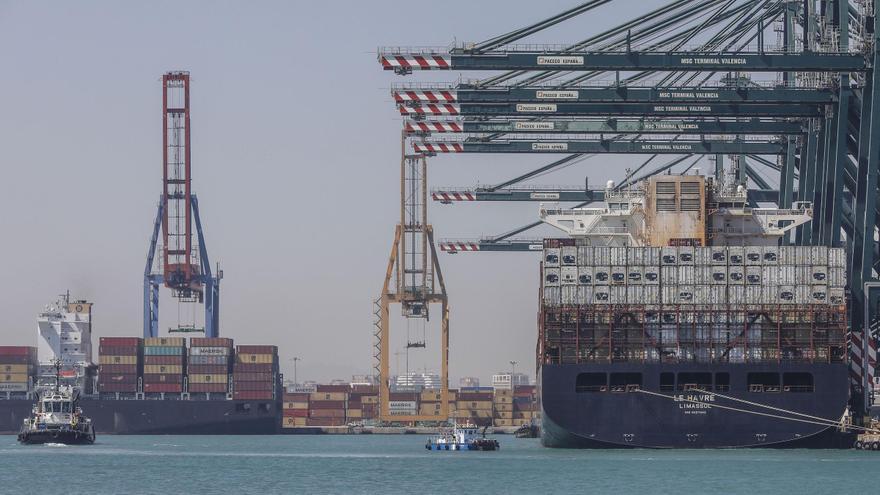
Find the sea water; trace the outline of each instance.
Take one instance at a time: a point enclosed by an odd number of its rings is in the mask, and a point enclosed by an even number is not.
[[[550,494],[719,494],[827,494],[848,492],[877,493],[880,452],[843,450],[569,450],[542,448],[537,440],[498,435],[502,450],[495,452],[428,452],[424,446],[426,438],[416,435],[142,436],[100,436],[94,446],[27,445],[18,445],[14,436],[0,436],[0,493],[43,494],[251,494],[337,493],[342,494],[496,494],[519,493]]]

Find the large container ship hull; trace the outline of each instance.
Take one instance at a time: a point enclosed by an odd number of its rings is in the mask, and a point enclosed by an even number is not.
[[[752,447],[801,448],[849,448],[853,444],[850,435],[840,433],[837,428],[791,412],[836,421],[845,413],[848,401],[848,366],[842,363],[804,364],[682,364],[591,363],[576,365],[545,365],[541,367],[540,387],[543,415],[542,441],[545,446],[565,448],[729,448]],[[679,373],[683,372],[728,373],[730,380],[724,391],[716,393],[739,400],[731,400],[703,390],[662,390],[660,383],[661,373]],[[810,373],[814,381],[813,391],[750,392],[747,380],[748,373],[782,373],[786,372]],[[641,391],[578,391],[578,376],[584,373],[637,373],[642,377]]]
[[[84,399],[79,402],[84,414],[91,418],[98,434],[271,434],[278,433],[280,422],[280,405],[274,401],[204,400],[122,400]],[[0,431],[7,433],[17,433],[24,419],[29,416],[33,403],[29,400],[13,400],[0,400]]]

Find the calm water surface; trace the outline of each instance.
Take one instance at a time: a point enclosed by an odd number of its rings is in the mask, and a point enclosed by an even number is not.
[[[761,450],[712,451],[592,451],[543,449],[537,441],[500,436],[501,452],[426,452],[422,435],[313,436],[278,436],[100,436],[94,446],[19,446],[13,436],[0,436],[0,493],[132,494],[223,493],[247,494],[328,493],[466,493],[479,494],[534,493],[700,494],[707,493],[743,494],[776,493],[840,493],[861,486],[876,494],[880,453],[848,451],[783,451]]]

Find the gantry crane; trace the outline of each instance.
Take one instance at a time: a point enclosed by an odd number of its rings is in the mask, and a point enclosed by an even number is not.
[[[192,192],[190,104],[190,76],[188,72],[169,72],[162,76],[163,170],[163,186],[154,223],[144,274],[144,310],[143,337],[158,337],[159,287],[164,284],[179,303],[177,326],[169,328],[169,332],[204,332],[207,337],[217,337],[219,333],[219,286],[223,271],[218,269],[216,275],[212,273],[200,218],[197,196]],[[197,304],[204,304],[204,328],[196,326],[194,309]],[[187,311],[180,311],[183,306],[192,306],[192,320],[181,320]],[[158,256],[158,266],[153,266]]]
[[[427,162],[425,154],[406,154],[406,134],[402,132],[400,170],[400,213],[399,222],[395,228],[394,239],[380,296],[375,302],[375,367],[380,386],[380,421],[409,422],[427,421],[444,422],[449,419],[448,395],[449,313],[448,296],[434,245],[433,230],[427,219]],[[392,415],[389,407],[390,395],[390,308],[391,304],[399,304],[403,318],[429,321],[431,305],[440,305],[440,350],[441,406],[438,414],[418,414]],[[427,346],[424,340],[417,342],[407,342],[407,349]]]
[[[539,22],[478,43],[460,43],[445,49],[380,49],[378,60],[384,69],[403,75],[416,71],[502,71],[472,82],[398,87],[391,90],[415,153],[564,153],[568,155],[537,170],[545,172],[597,153],[641,153],[651,155],[636,171],[663,154],[678,155],[674,162],[693,167],[689,157],[709,156],[714,162],[716,175],[723,173],[725,154],[738,184],[750,179],[783,209],[796,200],[812,202],[816,219],[782,242],[802,245],[839,246],[845,237],[850,259],[852,362],[859,363],[876,355],[874,338],[865,338],[862,314],[867,305],[862,283],[875,279],[880,265],[880,250],[874,241],[880,220],[876,201],[880,163],[880,114],[875,108],[880,92],[876,82],[880,73],[880,0],[676,0],[576,43],[564,46],[516,44],[519,40],[603,6],[613,0],[590,0]],[[597,197],[586,188],[573,193],[564,190],[506,191],[529,173],[490,190],[435,191],[438,201],[536,200],[554,194],[585,205]],[[533,250],[536,240],[514,237],[542,223],[535,221],[501,235],[476,241],[452,241],[441,246],[449,252],[470,251]],[[873,365],[852,370],[853,397],[866,397],[873,373]],[[755,167],[764,166],[778,175],[778,188],[774,190]],[[616,187],[671,168],[663,165],[640,177],[629,175]],[[764,40],[771,26],[780,46],[770,47]],[[603,85],[601,76],[614,78]],[[765,77],[760,83],[750,76]]]

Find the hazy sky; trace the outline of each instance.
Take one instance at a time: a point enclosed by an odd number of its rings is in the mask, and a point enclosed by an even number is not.
[[[445,45],[453,40],[478,41],[529,24],[578,3],[574,1],[513,2],[508,0],[426,2],[382,1],[356,2],[0,2],[0,167],[0,230],[5,238],[0,247],[0,343],[36,345],[36,313],[64,290],[94,301],[94,344],[99,336],[142,335],[142,272],[161,185],[161,75],[168,70],[190,70],[192,77],[193,174],[211,259],[225,269],[221,293],[221,334],[242,343],[278,343],[286,370],[292,371],[291,357],[300,356],[299,378],[325,380],[370,372],[372,361],[372,301],[379,294],[398,214],[399,118],[389,93],[391,83],[424,80],[454,81],[459,73],[433,72],[403,78],[381,70],[374,53],[380,45]],[[440,256],[451,304],[451,375],[455,386],[459,376],[474,375],[482,379],[518,360],[518,370],[534,372],[539,256],[525,253],[479,253]],[[537,204],[429,204],[437,238],[497,234],[537,218]],[[497,182],[552,161],[559,156],[452,155],[429,160],[430,186],[461,186]],[[636,3],[642,11],[664,2],[621,0],[533,39],[544,42],[574,42],[606,28],[633,14],[619,7]],[[594,185],[622,175],[624,168],[642,158],[601,156],[534,182],[541,184],[582,184],[586,175]],[[437,324],[433,319],[426,330],[428,348],[410,353],[410,368],[437,368]],[[178,306],[164,297],[161,328],[175,324]],[[393,350],[402,348],[408,323],[396,320]],[[422,323],[411,320],[409,331],[421,340]]]

